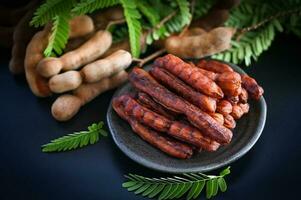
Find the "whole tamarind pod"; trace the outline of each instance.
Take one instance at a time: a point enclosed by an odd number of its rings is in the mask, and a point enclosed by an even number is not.
[[[71,51],[72,51],[78,48],[82,45],[93,36],[94,33],[89,33],[91,34],[83,35],[85,36],[75,38],[69,39],[64,50],[65,53]]]
[[[231,113],[232,111],[232,105],[229,101],[225,100],[222,100],[217,103],[217,107],[216,111],[219,113],[224,114],[222,115],[227,115]]]
[[[187,118],[194,126],[198,128],[208,137],[222,144],[229,143],[232,137],[232,132],[228,129],[214,120],[211,116],[201,110],[197,107],[171,92],[156,81],[145,71],[142,69],[135,67],[129,75],[129,79],[133,86],[139,90],[144,92],[151,96],[159,103],[165,107],[176,112],[184,114]]]
[[[236,126],[236,122],[234,118],[229,114],[225,115],[224,116],[224,126],[230,129],[234,129]]]
[[[247,103],[248,97],[248,93],[246,89],[244,88],[242,88],[241,94],[239,96],[239,101],[242,103]]]
[[[183,36],[193,36],[200,35],[208,32],[203,29],[198,27],[193,27],[191,28],[190,28],[186,31],[184,32]]]
[[[201,109],[207,112],[215,112],[216,108],[216,100],[203,94],[196,91],[188,85],[183,82],[173,75],[166,70],[155,66],[150,70],[150,74],[156,79],[176,92],[181,96],[182,96],[187,100],[197,106]]]
[[[120,106],[119,102],[115,99],[112,104],[113,108],[118,114],[118,115],[129,123],[133,131],[139,135],[142,139],[169,155],[175,157],[183,159],[190,158],[193,153],[193,149],[189,146],[173,139],[169,137],[163,136],[157,132],[140,123],[132,117],[126,114],[123,107],[121,106]]]
[[[169,110],[168,110],[153,100],[150,96],[143,92],[138,92],[138,97],[137,99],[139,103],[147,108],[156,112],[171,120],[174,120],[177,115],[178,114],[173,112]]]
[[[91,83],[96,82],[102,79],[103,78],[108,77],[116,73],[129,67],[132,61],[132,57],[130,53],[126,51],[122,50],[118,50],[109,56],[105,58],[97,60],[89,64],[88,64],[81,69],[81,72],[83,76],[85,81]]]
[[[249,104],[247,103],[238,103],[238,106],[240,106],[242,110],[244,113],[244,114],[249,112]]]
[[[222,114],[218,113],[207,113],[220,124],[223,125],[224,123],[224,118]]]
[[[198,62],[196,66],[216,73],[221,73],[219,74],[226,72],[234,72],[234,70],[228,65],[224,63],[214,60],[206,60],[202,59]]]
[[[232,111],[231,115],[232,115],[235,120],[236,118],[236,120],[241,118],[244,113],[243,109],[238,105],[236,104],[232,106]]]
[[[163,116],[152,111],[142,106],[135,100],[129,95],[123,95],[116,98],[115,100],[120,102],[124,107],[125,113],[131,116],[135,119],[141,123],[146,125],[156,130],[161,132],[165,132],[171,136],[182,141],[187,143],[192,144],[199,148],[210,151],[215,151],[220,145],[216,142],[205,137],[203,135],[199,130],[192,126],[186,123],[179,121],[173,121],[168,119]]]
[[[242,80],[242,84],[245,89],[247,90],[251,97],[252,98],[256,100],[259,100],[262,95],[263,95],[264,91],[262,87],[257,84],[256,80],[245,74],[242,75],[241,76]]]
[[[69,37],[70,39],[78,37],[81,37],[93,32],[94,30],[94,26],[92,18],[86,15],[79,15],[81,16],[77,16],[71,19],[69,23],[70,29],[69,33]]]
[[[13,34],[13,40],[12,55],[9,64],[9,68],[12,74],[19,74],[24,73],[24,60],[26,52],[26,48],[33,36],[37,31],[37,29],[31,26],[29,26],[29,23],[32,18],[33,12],[34,14],[34,9],[32,8],[36,5],[32,5],[32,6],[17,24],[15,27]]]
[[[74,71],[72,70],[54,76],[50,78],[49,83],[50,90],[55,93],[62,93],[68,91],[73,90],[77,88],[81,85],[82,81],[82,79],[81,75],[78,71]]]
[[[216,82],[218,85],[223,91],[225,95],[229,97],[234,96],[239,96],[241,92],[242,89],[241,84],[241,75],[235,72],[225,72],[221,74],[220,73],[217,77]]]
[[[100,81],[96,83],[92,83],[84,84],[80,85],[76,90],[74,90],[72,95],[68,94],[63,95],[57,98],[51,107],[51,111],[54,118],[59,121],[66,121],[70,119],[79,111],[80,107],[84,105],[102,93],[109,90],[117,87],[123,83],[127,80],[127,74],[124,70],[110,77],[105,78]]]
[[[214,29],[209,32],[204,33],[200,35],[188,36],[171,36],[166,39],[164,44],[167,52],[183,58],[200,58],[214,54],[225,50],[231,48],[231,38],[235,32],[234,28],[226,27],[219,27]]]
[[[86,42],[78,48],[72,51],[65,53],[61,57],[57,58],[45,58],[39,62],[37,70],[42,76],[46,77],[50,77],[58,74],[61,70],[65,71],[78,69],[80,67],[96,59],[102,55],[110,46],[112,42],[112,37],[109,31],[99,31]]]
[[[162,57],[155,60],[154,65],[154,66],[158,66],[164,68],[170,72],[171,73],[178,77],[191,86],[200,92],[201,92],[207,95],[218,99],[223,98],[223,93],[220,87],[213,81],[201,73],[197,67],[194,67],[175,56],[171,54]]]
[[[37,65],[42,58],[44,57],[43,52],[46,47],[48,43],[49,31],[47,26],[43,31],[37,32],[33,37],[29,43],[26,49],[25,60],[24,59],[25,72],[26,78],[28,83],[31,90],[36,96],[41,97],[46,97],[51,95],[51,93],[50,89],[48,85],[48,80],[40,75],[36,70]]]

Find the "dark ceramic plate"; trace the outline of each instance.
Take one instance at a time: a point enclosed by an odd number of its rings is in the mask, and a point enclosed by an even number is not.
[[[233,138],[230,144],[219,148],[217,152],[202,152],[194,154],[190,159],[182,160],[171,157],[153,147],[144,141],[131,130],[130,126],[115,113],[115,112],[110,105],[107,114],[107,120],[110,131],[116,144],[128,157],[144,166],[160,171],[173,173],[196,172],[202,172],[212,170],[226,165],[238,159],[249,151],[254,145],[259,138],[264,128],[266,117],[266,104],[263,97],[258,101],[250,101],[250,109],[249,113],[243,116],[237,123],[237,125],[233,132]],[[133,88],[129,82],[115,92],[114,97],[133,91]],[[246,73],[236,65],[229,64],[233,69],[239,73]],[[146,69],[151,67],[149,65]]]

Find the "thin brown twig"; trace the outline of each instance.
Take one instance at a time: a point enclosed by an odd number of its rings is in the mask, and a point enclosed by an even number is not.
[[[126,22],[125,19],[119,19],[121,20],[110,21],[107,25],[105,30],[108,30],[111,26],[116,25],[122,24]]]
[[[160,29],[164,24],[177,14],[177,11],[174,11],[168,15],[161,20],[155,27],[156,29]]]
[[[251,26],[240,29],[237,32],[236,40],[238,40],[239,41],[242,36],[246,33],[250,31],[256,30],[257,29],[261,27],[267,23],[273,20],[278,18],[283,17],[294,14],[301,14],[301,8],[295,8],[297,9],[293,9],[286,11],[280,12],[274,15],[270,16],[263,20],[258,23]]]
[[[166,52],[166,49],[162,48],[164,49],[161,49],[157,51],[142,59],[136,58],[133,59],[134,62],[137,62],[137,64],[140,68],[141,67],[148,62],[156,58]]]
[[[168,21],[173,17],[176,15],[177,11],[175,11],[171,13],[165,17],[154,27],[148,30],[148,34],[147,35],[151,34],[153,32],[158,29],[159,29]]]

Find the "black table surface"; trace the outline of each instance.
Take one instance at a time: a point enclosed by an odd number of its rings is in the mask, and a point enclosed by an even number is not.
[[[23,77],[13,77],[8,70],[8,64],[9,54],[8,50],[2,50],[0,61],[0,89],[1,93],[0,116],[1,129],[0,138],[0,179],[1,183],[0,192],[0,199],[8,200],[17,199],[59,200],[71,199],[75,200],[126,199],[144,199],[127,191],[120,186],[125,179],[124,175],[128,173],[135,173],[147,176],[164,176],[168,175],[148,169],[135,163],[124,155],[115,145],[111,137],[104,138],[98,143],[82,149],[70,152],[48,154],[41,152],[41,145],[67,133],[84,129],[93,122],[104,120],[113,91],[107,92],[82,108],[79,114],[73,119],[66,123],[58,123],[51,117],[50,108],[54,98],[42,99],[36,98],[30,91]],[[301,108],[300,79],[301,57],[300,51],[301,41],[293,36],[282,36],[277,38],[271,49],[260,57],[259,61],[244,69],[258,80],[265,90],[265,94],[268,110],[266,125],[261,137],[254,147],[248,154],[231,165],[232,173],[227,177],[228,191],[219,195],[214,199],[295,199],[299,196],[301,160],[301,119]],[[213,170],[213,174],[218,172]]]

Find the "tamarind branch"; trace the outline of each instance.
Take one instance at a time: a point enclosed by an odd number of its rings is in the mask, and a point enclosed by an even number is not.
[[[136,64],[140,67],[141,67],[146,63],[156,58],[166,52],[166,49],[162,48],[164,49],[161,49],[157,51],[142,59],[133,58],[134,63],[135,62],[139,62]]]
[[[122,19],[118,20],[110,21],[107,25],[105,30],[109,30],[110,27],[114,25],[117,25],[125,23],[127,21],[125,19]]]
[[[248,32],[251,31],[255,30],[261,27],[267,23],[275,19],[287,16],[294,14],[296,14],[301,15],[301,7],[293,9],[287,11],[279,12],[274,15],[272,15],[263,20],[256,24],[252,25],[251,26],[240,29],[238,29],[237,34],[236,40],[237,38],[238,42],[239,40],[242,36],[243,35]]]

